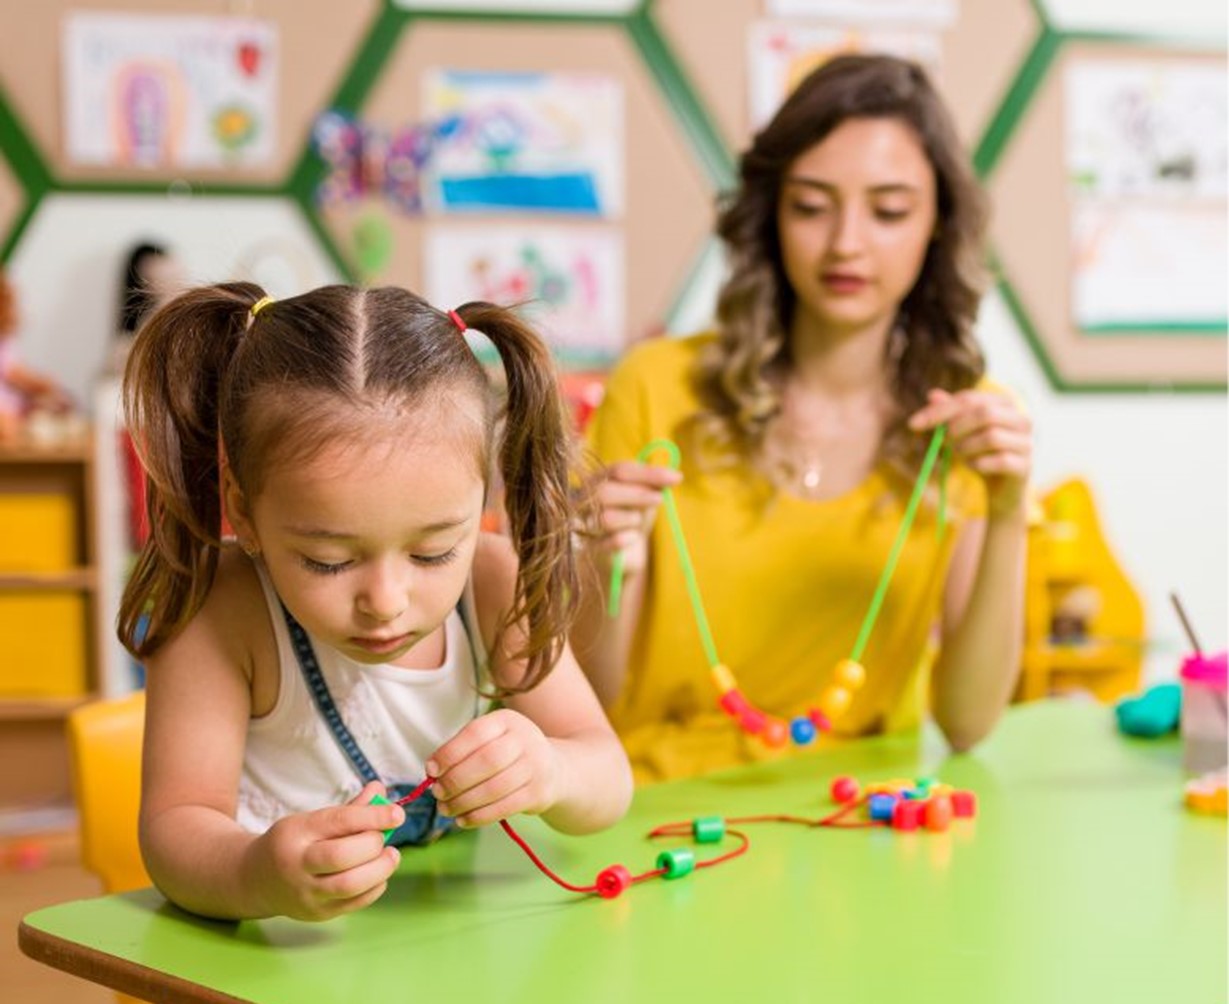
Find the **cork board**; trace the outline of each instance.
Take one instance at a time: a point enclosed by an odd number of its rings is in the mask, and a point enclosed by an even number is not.
[[[1124,335],[1102,334],[1084,335],[1075,328],[1071,300],[1071,211],[1064,148],[1064,72],[1072,60],[1100,59],[1124,61],[1203,61],[1224,67],[1224,56],[1138,46],[1083,41],[1066,43],[1025,111],[990,178],[990,189],[994,204],[992,239],[1007,280],[1044,352],[1064,383],[1078,385],[1120,385],[1153,386],[1224,384],[1227,358],[1225,336],[1139,331]]]
[[[374,212],[384,217],[393,236],[390,261],[375,280],[423,289],[422,249],[427,229],[439,225],[479,232],[488,225],[546,225],[582,229],[608,229],[623,234],[626,263],[626,342],[656,331],[711,230],[714,212],[711,193],[696,159],[627,34],[617,27],[576,23],[485,23],[474,20],[439,21],[415,20],[402,35],[359,116],[374,127],[390,130],[423,119],[422,76],[427,69],[525,71],[600,74],[618,80],[623,90],[625,153],[625,206],[621,219],[591,221],[563,215],[510,214],[412,216],[377,198],[321,208],[321,214],[334,241],[353,264],[354,230],[364,214]]]
[[[320,108],[325,106],[380,6],[379,0],[347,0],[346,4],[323,0],[262,0],[245,4],[216,4],[206,8],[193,0],[127,0],[121,5],[109,0],[42,0],[38,3],[0,4],[0,35],[7,43],[0,78],[13,109],[54,175],[68,181],[148,181],[165,179],[216,180],[232,184],[264,184],[278,182],[293,166],[305,144],[312,123]],[[136,169],[69,164],[64,147],[60,53],[63,15],[69,11],[112,11],[130,14],[216,14],[220,16],[249,16],[275,22],[279,33],[280,78],[277,94],[278,121],[274,157],[265,165],[237,170]]]
[[[657,0],[652,15],[731,149],[738,150],[746,146],[751,134],[748,95],[748,31],[753,22],[765,17],[763,0]],[[966,145],[972,149],[995,112],[1017,68],[1040,28],[1029,0],[960,0],[957,20],[941,33],[941,68],[936,82],[948,103]]]

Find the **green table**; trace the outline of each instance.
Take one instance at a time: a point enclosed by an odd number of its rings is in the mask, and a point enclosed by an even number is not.
[[[152,889],[71,903],[35,911],[20,926],[20,947],[39,961],[136,995],[165,1000],[372,1004],[388,1001],[679,1002],[923,1001],[1040,1004],[1075,1002],[1226,1004],[1226,821],[1190,813],[1181,806],[1180,745],[1174,740],[1130,740],[1116,734],[1109,709],[1091,704],[1038,703],[1011,710],[992,738],[972,754],[948,758],[936,734],[878,739],[794,760],[641,790],[625,822],[594,838],[563,838],[531,819],[516,824],[546,860],[570,881],[587,884],[602,867],[620,861],[635,873],[652,867],[661,845],[643,840],[652,825],[699,816],[775,812],[817,815],[828,811],[827,781],[840,772],[871,781],[926,773],[979,794],[980,816],[943,833],[816,829],[780,824],[747,826],[753,842],[748,855],[679,880],[646,882],[609,901],[569,894],[545,880],[497,827],[455,836],[423,851],[408,851],[386,896],[361,913],[319,925],[275,920],[235,924],[205,921],[178,911]]]

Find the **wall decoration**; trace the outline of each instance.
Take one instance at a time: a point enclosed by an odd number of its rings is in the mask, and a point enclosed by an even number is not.
[[[933,72],[938,68],[941,52],[939,35],[934,31],[919,29],[862,28],[797,21],[756,21],[751,27],[748,36],[748,76],[751,125],[758,129],[770,119],[784,99],[805,76],[834,56],[848,52],[881,52],[916,60]]]
[[[1076,325],[1085,333],[1137,330],[1224,334],[1228,309],[1225,276],[1229,270],[1229,229],[1226,225],[1227,163],[1226,95],[1223,69],[1212,65],[1140,61],[1083,60],[1070,63],[1065,73],[1066,157],[1072,205],[1071,229],[1073,254],[1072,309]]]
[[[62,42],[65,146],[71,161],[83,164],[134,167],[233,167],[267,163],[272,156],[276,117],[276,88],[278,65],[278,32],[270,21],[220,17],[135,15],[73,11],[64,16]]]
[[[437,145],[428,167],[429,190],[435,204],[444,211],[481,211],[503,210],[570,213],[611,218],[621,216],[624,203],[624,143],[622,90],[617,81],[598,75],[529,72],[434,71],[426,76],[424,106],[428,122],[447,123],[447,140]]]
[[[424,256],[426,295],[430,301],[445,310],[470,300],[486,300],[504,305],[521,305],[525,316],[540,328],[562,365],[578,368],[607,365],[614,361],[625,347],[624,239],[618,230],[525,225],[481,227],[437,226],[428,234]]]

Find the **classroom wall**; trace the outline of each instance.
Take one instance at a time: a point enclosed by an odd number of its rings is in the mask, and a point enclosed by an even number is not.
[[[277,296],[341,277],[356,209],[330,210],[321,222],[336,246],[327,249],[297,203],[279,195],[193,196],[194,187],[163,172],[164,193],[101,190],[117,173],[65,168],[58,134],[58,16],[68,8],[122,9],[104,0],[41,3],[33,15],[14,3],[0,10],[0,87],[52,169],[71,182],[100,182],[97,191],[62,192],[44,197],[9,250],[7,265],[20,291],[25,319],[22,348],[29,363],[57,373],[82,400],[88,400],[113,333],[121,253],[133,240],[151,237],[172,246],[194,281],[253,276]],[[1208,647],[1226,646],[1229,474],[1229,436],[1225,393],[1154,390],[1078,393],[1058,391],[1029,345],[1018,319],[993,292],[984,305],[979,328],[993,374],[1022,393],[1037,426],[1037,483],[1044,488],[1067,476],[1084,476],[1095,492],[1110,543],[1146,600],[1151,644],[1146,668],[1150,680],[1172,675],[1183,642],[1166,593],[1178,589]],[[706,325],[722,263],[704,236],[711,214],[713,179],[651,73],[621,29],[577,24],[545,26],[535,42],[533,30],[476,17],[440,25],[423,24],[401,42],[372,91],[371,112],[393,123],[401,91],[412,106],[413,71],[424,63],[485,66],[499,63],[502,41],[515,66],[572,67],[593,58],[623,83],[628,98],[630,171],[628,207],[629,335],[638,336],[663,323],[677,334]],[[945,40],[943,87],[971,149],[985,132],[1039,29],[1038,10],[1059,30],[1203,40],[1225,38],[1225,7],[1216,0],[1172,0],[1165,4],[1075,0],[958,0],[959,20]],[[313,116],[327,107],[382,5],[372,2],[348,5],[343,17],[322,0],[259,0],[237,5],[176,0],[165,4],[142,1],[121,8],[273,17],[282,28],[288,80],[281,88],[284,109],[275,167],[237,180],[266,185],[295,163]],[[748,135],[742,55],[747,21],[763,12],[762,0],[655,0],[653,19],[712,123],[717,141],[735,150]],[[416,285],[422,278],[419,221],[393,220],[402,241],[386,279]],[[11,229],[27,200],[4,158],[0,158],[0,225]],[[999,244],[1033,239],[1028,215],[1009,232],[994,235]],[[1009,180],[1020,148],[1007,151],[1003,177]],[[1035,132],[1025,123],[1015,139],[1026,146]],[[1038,205],[1037,226],[1054,206]]]

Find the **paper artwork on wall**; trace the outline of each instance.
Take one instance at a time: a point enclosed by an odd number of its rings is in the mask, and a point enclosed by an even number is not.
[[[448,139],[437,145],[427,169],[433,201],[443,211],[519,211],[568,213],[609,218],[621,216],[624,203],[624,141],[622,88],[617,80],[599,75],[465,71],[435,71],[425,76],[425,118],[445,129]]]
[[[849,52],[872,52],[889,54],[911,59],[923,65],[933,73],[938,69],[941,53],[940,35],[935,31],[920,29],[861,28],[795,21],[772,21],[753,22],[748,35],[748,75],[751,124],[754,130],[763,126],[802,79],[832,57]]]
[[[625,276],[623,236],[618,230],[523,225],[474,228],[463,226],[436,226],[428,233],[424,255],[426,296],[444,310],[471,300],[485,300],[507,306],[520,305],[522,314],[539,329],[562,364],[574,367],[602,366],[612,363],[625,347]]]
[[[1066,122],[1066,163],[1072,202],[1073,312],[1076,326],[1085,333],[1170,330],[1176,333],[1224,334],[1229,307],[1225,279],[1229,266],[1229,229],[1226,225],[1227,185],[1227,112],[1223,66],[1199,62],[1083,60],[1068,65],[1065,78]]]
[[[278,66],[278,30],[272,22],[245,18],[114,14],[76,11],[64,16],[62,43],[64,144],[70,159],[79,164],[148,168],[202,168],[252,166],[268,163],[274,152]]]

